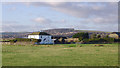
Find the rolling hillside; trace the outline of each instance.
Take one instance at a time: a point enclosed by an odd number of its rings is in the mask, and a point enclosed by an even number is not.
[[[94,34],[92,33],[97,34],[102,34],[107,35],[111,33],[112,32],[108,32],[96,31],[82,30],[75,30],[72,28],[63,28],[59,29],[51,29],[47,30],[43,30],[41,31],[46,32],[52,35],[53,36],[59,36],[72,37],[72,35],[76,34],[74,33],[83,32],[88,32],[90,34]],[[2,34],[2,38],[18,38],[27,37],[28,33],[29,34],[33,32],[2,32],[4,33],[0,33]],[[37,32],[37,31],[36,30],[36,32]]]

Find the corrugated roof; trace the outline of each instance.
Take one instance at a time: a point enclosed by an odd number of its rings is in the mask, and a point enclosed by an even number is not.
[[[51,35],[45,32],[34,32],[31,34],[28,35]]]

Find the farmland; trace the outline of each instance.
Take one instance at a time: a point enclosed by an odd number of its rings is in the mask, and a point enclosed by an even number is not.
[[[54,45],[38,45],[34,46],[28,45],[24,46],[18,45],[2,45],[2,65],[5,66],[118,66],[118,44],[102,44],[105,46],[93,46],[96,44],[56,44]]]

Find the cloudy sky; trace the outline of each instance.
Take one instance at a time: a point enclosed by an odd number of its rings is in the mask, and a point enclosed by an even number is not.
[[[118,31],[118,3],[116,2],[13,2],[15,3],[9,2],[5,2],[7,3],[2,3],[2,31],[5,32],[19,32],[28,31],[26,32],[33,31],[38,31],[47,29],[62,28],[72,28],[82,30],[89,30],[106,31],[110,31],[110,32],[114,31]]]

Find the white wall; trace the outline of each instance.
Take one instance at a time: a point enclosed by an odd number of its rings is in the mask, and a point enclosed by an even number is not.
[[[47,35],[28,35],[28,38],[41,39],[40,45],[41,44],[53,44],[55,42],[50,38],[53,36]]]
[[[28,35],[28,39],[29,38],[39,39],[39,35]]]

